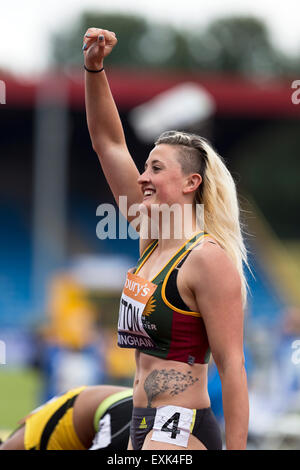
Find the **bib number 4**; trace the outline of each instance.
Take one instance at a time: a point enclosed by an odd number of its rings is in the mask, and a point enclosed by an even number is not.
[[[151,440],[167,443],[178,446],[187,447],[190,434],[192,431],[194,419],[194,410],[172,405],[168,405],[157,408],[156,414],[153,427],[153,432]]]
[[[178,429],[180,416],[180,413],[177,412],[173,414],[173,416],[166,421],[161,428],[161,431],[166,432],[171,434],[171,436],[169,436],[173,439],[176,439],[177,435],[180,434],[180,430]]]

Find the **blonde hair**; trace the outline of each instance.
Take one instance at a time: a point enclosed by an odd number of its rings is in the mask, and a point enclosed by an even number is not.
[[[240,219],[240,213],[235,183],[221,156],[218,155],[207,140],[197,135],[178,131],[168,131],[161,134],[156,141],[155,145],[163,144],[178,145],[179,155],[179,162],[184,174],[195,173],[199,173],[202,177],[202,182],[197,191],[195,197],[195,202],[204,205],[204,230],[208,233],[224,248],[236,267],[240,276],[241,282],[241,289],[243,304],[245,307],[247,296],[247,283],[243,268],[243,261],[249,269],[247,258],[247,252],[242,235]]]

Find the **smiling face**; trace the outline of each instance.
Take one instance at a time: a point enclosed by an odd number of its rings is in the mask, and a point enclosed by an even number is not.
[[[158,231],[162,238],[170,238],[172,232],[172,237],[180,238],[184,235],[194,232],[197,226],[195,198],[196,191],[202,181],[201,174],[183,170],[184,164],[181,147],[177,145],[163,144],[156,145],[156,146],[150,153],[145,165],[145,171],[140,175],[138,179],[143,195],[143,205],[147,212],[151,220],[151,236]]]
[[[138,179],[138,183],[140,184],[144,196],[143,203],[147,208],[152,204],[166,204],[171,205],[175,203],[179,203],[184,202],[183,197],[183,190],[186,178],[182,172],[181,166],[177,159],[178,153],[178,149],[174,146],[164,144],[160,144],[151,151],[145,165],[145,170]]]
[[[148,208],[153,204],[167,204],[170,206],[173,204],[182,204],[193,203],[195,196],[195,192],[203,180],[199,173],[193,173],[190,171],[183,171],[184,160],[182,161],[181,149],[180,146],[165,144],[159,144],[154,147],[145,163],[145,171],[139,176],[138,181],[144,196],[143,203]]]

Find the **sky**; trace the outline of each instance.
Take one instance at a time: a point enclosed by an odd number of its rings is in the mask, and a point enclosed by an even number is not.
[[[300,53],[300,30],[299,26],[300,10],[300,0],[211,0],[207,1],[199,0],[66,0],[15,0],[2,2],[0,10],[0,69],[5,68],[17,74],[28,75],[41,72],[46,68],[49,57],[49,46],[51,33],[69,27],[84,10],[107,11],[141,14],[150,20],[167,21],[180,28],[192,28],[196,25],[205,27],[211,20],[222,16],[241,15],[252,15],[263,19],[268,27],[273,41],[277,47],[290,54]]]

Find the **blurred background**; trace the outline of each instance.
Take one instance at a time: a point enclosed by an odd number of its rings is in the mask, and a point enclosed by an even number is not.
[[[208,138],[224,158],[237,183],[252,275],[248,271],[249,295],[245,326],[245,353],[250,399],[249,449],[298,449],[300,444],[300,237],[299,144],[300,94],[294,81],[300,78],[300,33],[297,25],[300,9],[298,1],[288,0],[275,8],[271,1],[243,2],[214,0],[204,7],[201,2],[140,2],[114,0],[100,7],[100,2],[84,1],[84,9],[77,0],[41,2],[30,0],[1,6],[0,29],[0,222],[0,436],[5,437],[29,411],[54,395],[76,385],[110,383],[131,385],[134,372],[133,352],[116,347],[116,331],[119,297],[127,269],[135,264],[138,257],[138,242],[121,238],[100,240],[96,234],[98,206],[103,203],[114,203],[89,139],[85,116],[82,59],[82,37],[88,27],[95,26],[116,31],[119,43],[104,65],[126,133],[128,146],[141,170],[157,135],[164,130],[174,128],[196,132]],[[223,429],[223,416],[220,378],[212,362],[209,368],[209,389],[213,409]]]

